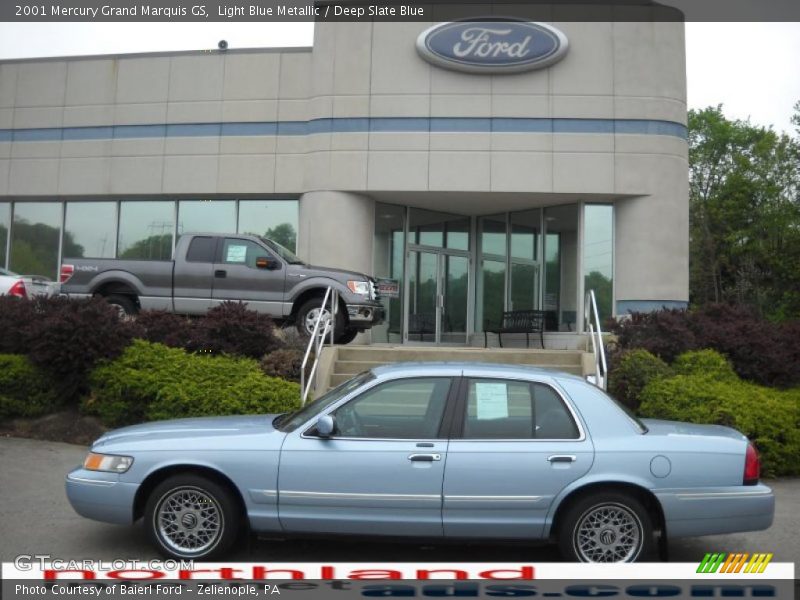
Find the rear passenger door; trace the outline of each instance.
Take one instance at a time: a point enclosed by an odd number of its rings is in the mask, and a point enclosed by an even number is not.
[[[184,260],[176,260],[173,275],[173,304],[175,312],[183,314],[203,314],[208,311],[211,306],[214,280],[213,275],[213,266],[217,246],[218,238],[213,236],[195,236],[189,244]]]
[[[545,520],[554,498],[568,485],[587,473],[593,461],[593,447],[576,415],[560,392],[549,383],[496,378],[464,378],[461,385],[455,430],[449,444],[443,489],[443,523],[445,537],[541,538]]]
[[[282,316],[284,307],[284,292],[286,272],[285,265],[273,253],[254,241],[233,236],[227,236],[221,239],[217,262],[214,266],[214,281],[213,306],[228,300],[246,302],[249,309],[275,316]],[[268,259],[275,268],[271,269],[257,267],[257,259]]]

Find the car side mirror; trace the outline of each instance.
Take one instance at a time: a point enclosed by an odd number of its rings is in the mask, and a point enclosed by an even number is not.
[[[333,416],[329,415],[323,415],[317,420],[316,427],[316,432],[319,437],[328,438],[332,436],[335,430],[335,421]]]
[[[256,257],[256,266],[258,269],[271,270],[279,270],[281,267],[281,263],[277,260],[267,257]]]

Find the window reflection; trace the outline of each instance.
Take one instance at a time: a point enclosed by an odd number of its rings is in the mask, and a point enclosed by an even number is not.
[[[265,201],[258,200],[254,201],[239,201],[239,212],[238,233],[255,235],[267,238],[275,241],[291,251],[296,253],[298,220],[298,203],[294,200],[273,200]]]
[[[372,329],[372,342],[398,342],[402,340],[402,309],[404,277],[405,228],[405,207],[380,203],[375,204],[374,271],[376,278],[390,280],[393,286],[381,286],[384,290],[381,300],[386,310],[385,322]]]
[[[577,317],[577,293],[578,223],[578,208],[576,204],[546,208],[544,214],[545,234],[544,245],[545,271],[544,310],[549,312],[545,322],[547,330],[566,331],[574,331]]]
[[[20,274],[41,276],[55,279],[58,271],[59,250],[62,204],[55,202],[44,203],[40,202],[16,202],[14,211],[9,269]]]
[[[469,246],[470,219],[464,216],[412,208],[409,215],[409,221],[410,243],[435,247],[445,247],[449,249],[468,250]]]
[[[125,259],[169,260],[172,256],[173,240],[175,224],[175,205],[173,201],[125,201],[120,204],[120,225],[118,245],[118,257]]]
[[[7,258],[6,253],[7,252],[8,236],[10,228],[11,203],[0,203],[0,267],[5,267]]]
[[[64,240],[64,257],[108,258],[114,258],[116,241],[117,225],[116,202],[68,202],[66,209]]]
[[[178,211],[178,223],[177,232],[179,236],[185,233],[198,233],[202,232],[213,233],[236,233],[236,205],[234,200],[188,200],[179,202]]]
[[[585,291],[594,290],[596,297],[598,311],[601,322],[612,316],[613,308],[613,206],[605,205],[587,204],[584,208],[584,250],[583,263],[584,287]]]

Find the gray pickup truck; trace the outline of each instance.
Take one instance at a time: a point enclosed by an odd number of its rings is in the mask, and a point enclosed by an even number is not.
[[[376,295],[375,280],[361,273],[308,265],[290,251],[271,240],[250,235],[182,234],[175,248],[173,261],[65,258],[61,267],[62,293],[77,297],[102,296],[130,316],[143,309],[159,309],[182,314],[200,315],[224,301],[243,301],[251,309],[272,316],[276,321],[294,323],[302,334],[309,335],[320,310],[325,292],[329,286],[338,291],[340,300],[335,331],[337,343],[348,343],[359,333],[383,321],[384,309]]]

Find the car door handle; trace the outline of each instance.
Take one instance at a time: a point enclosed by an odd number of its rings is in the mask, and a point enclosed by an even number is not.
[[[214,274],[215,278],[226,278],[227,274],[227,270],[216,270]]]
[[[547,458],[548,462],[553,463],[571,463],[576,461],[576,455],[552,455]]]
[[[426,462],[441,461],[441,454],[415,454],[408,455],[408,460],[414,462]]]

